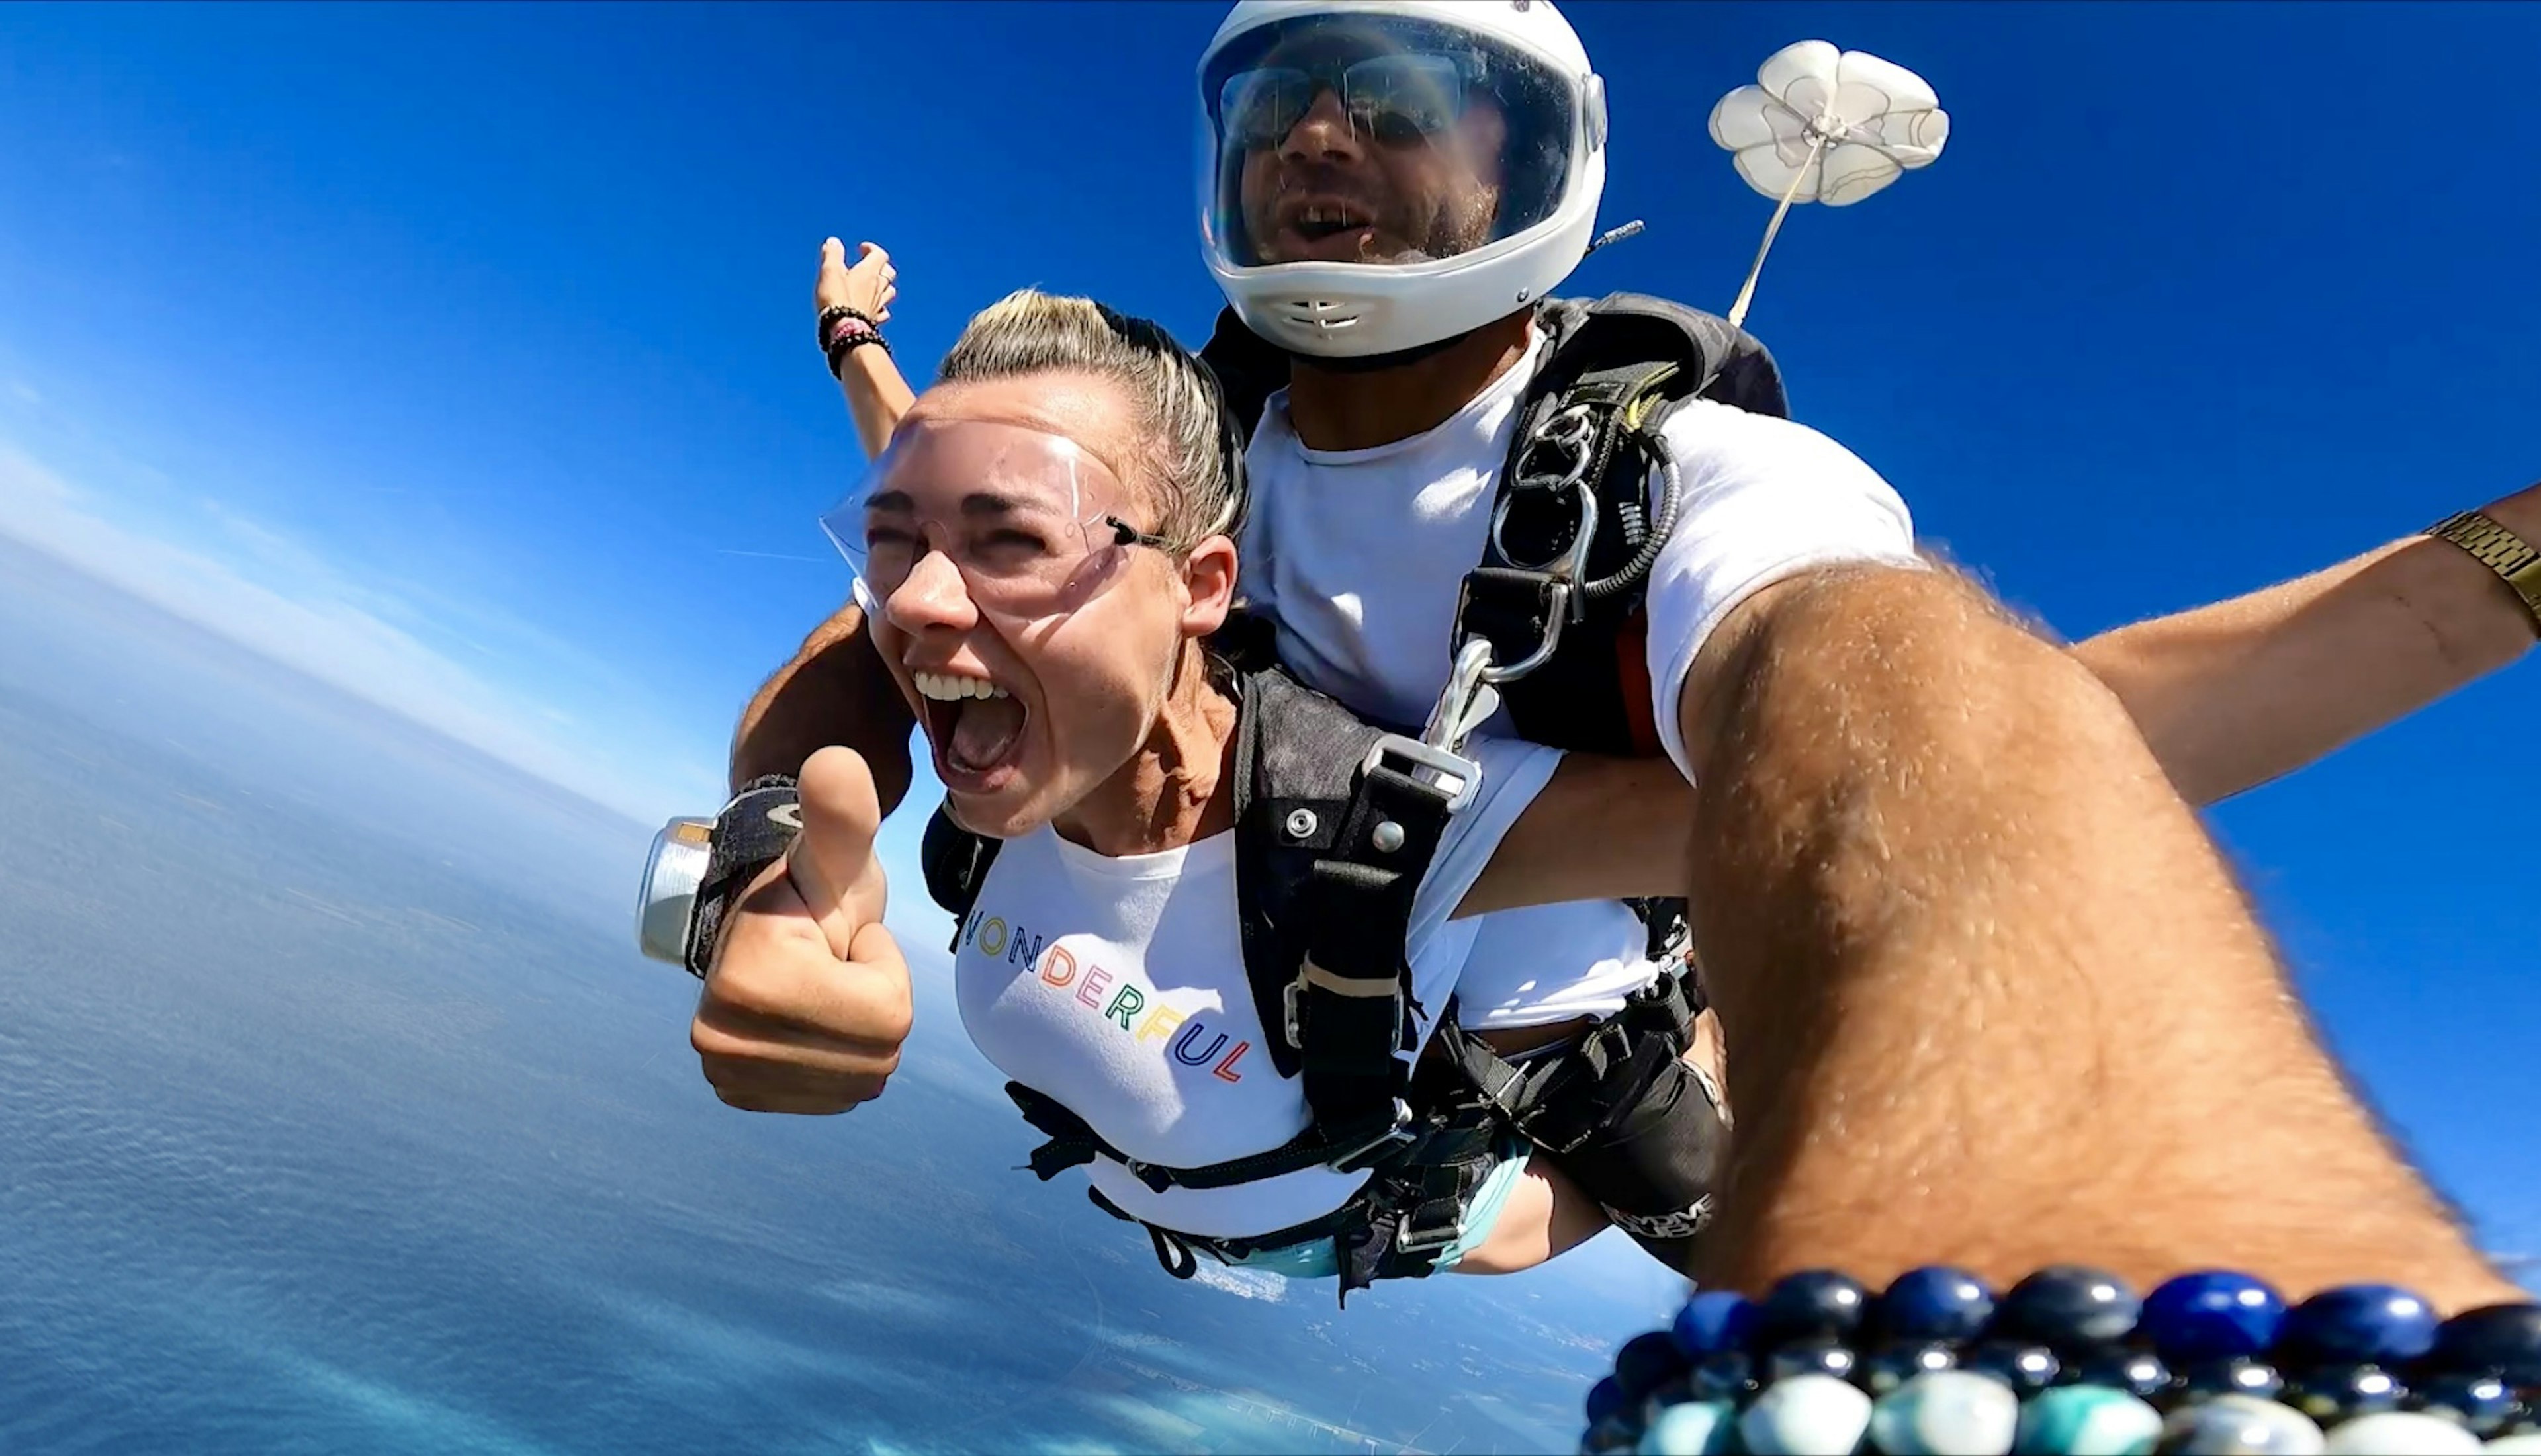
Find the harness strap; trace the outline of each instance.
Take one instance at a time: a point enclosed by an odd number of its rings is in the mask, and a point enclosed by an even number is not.
[[[1475,1088],[1535,1144],[1555,1153],[1569,1152],[1596,1134],[1617,1109],[1633,1106],[1640,1088],[1689,1047],[1698,1006],[1682,973],[1665,970],[1653,984],[1630,996],[1623,1010],[1599,1024],[1564,1055],[1512,1064],[1447,1017],[1438,1031],[1443,1051]]]
[[[1405,1131],[1411,1117],[1409,1106],[1396,1102],[1358,1125],[1328,1130],[1317,1124],[1278,1148],[1198,1167],[1180,1168],[1141,1161],[1121,1151],[1063,1104],[1018,1082],[1008,1082],[1005,1090],[1028,1121],[1049,1140],[1028,1154],[1028,1166],[1042,1182],[1102,1156],[1121,1164],[1152,1190],[1225,1188],[1322,1165],[1352,1172],[1389,1161],[1408,1145],[1414,1133]]]
[[[1184,1233],[1137,1218],[1092,1186],[1087,1190],[1090,1201],[1113,1216],[1144,1227],[1164,1271],[1178,1279],[1191,1279],[1198,1252],[1232,1266],[1267,1251],[1330,1240],[1341,1281],[1339,1295],[1344,1308],[1347,1293],[1381,1279],[1424,1278],[1435,1271],[1438,1254],[1458,1240],[1472,1196],[1497,1162],[1498,1119],[1487,1104],[1475,1102],[1431,1116],[1401,1164],[1380,1170],[1347,1201],[1331,1213],[1279,1230],[1247,1237],[1215,1237]]]
[[[1453,795],[1374,757],[1360,772],[1336,844],[1313,865],[1306,890],[1306,955],[1285,995],[1283,1036],[1298,1053],[1302,1091],[1316,1127],[1362,1129],[1380,1118],[1396,1121],[1411,1071],[1397,1054],[1416,1048],[1418,1005],[1412,994],[1406,951],[1414,900],[1451,812]]]

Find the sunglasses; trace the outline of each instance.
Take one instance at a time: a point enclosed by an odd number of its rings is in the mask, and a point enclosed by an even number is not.
[[[1454,125],[1465,114],[1469,63],[1451,55],[1397,52],[1338,65],[1262,67],[1236,72],[1219,88],[1218,114],[1223,134],[1235,145],[1253,149],[1275,147],[1305,116],[1322,91],[1334,91],[1350,122],[1381,141],[1401,145],[1432,137]]]

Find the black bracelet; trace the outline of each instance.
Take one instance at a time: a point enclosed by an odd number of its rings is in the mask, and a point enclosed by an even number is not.
[[[2440,1320],[2424,1298],[2390,1284],[2331,1288],[2291,1307],[2261,1280],[2221,1270],[2181,1275],[2142,1297],[2106,1273],[2068,1265],[2039,1271],[1999,1296],[1966,1272],[1934,1267],[1906,1274],[1878,1295],[1839,1272],[1811,1271],[1786,1277],[1759,1301],[1720,1289],[1695,1294],[1668,1330],[1631,1339],[1588,1398],[1584,1451],[1656,1453],[1868,1448],[1892,1456],[1925,1453],[2197,1451],[2399,1452],[2541,1449],[2541,1303],[2495,1304]]]
[[[834,378],[842,378],[846,358],[857,347],[868,344],[879,346],[887,356],[892,353],[891,346],[879,332],[858,331],[842,335],[829,354],[829,366]]]
[[[831,305],[821,309],[816,321],[816,344],[827,355],[833,348],[833,329],[841,319],[852,319],[862,324],[865,328],[879,335],[880,325],[872,316],[850,306]]]
[[[848,306],[833,305],[822,309],[819,318],[819,338],[834,378],[842,380],[846,356],[862,344],[879,345],[887,356],[893,351],[872,317]]]

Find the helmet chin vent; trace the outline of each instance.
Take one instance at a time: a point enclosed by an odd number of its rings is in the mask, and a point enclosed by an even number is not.
[[[1361,321],[1364,312],[1359,305],[1345,301],[1292,298],[1281,301],[1277,308],[1285,320],[1298,326],[1327,334],[1339,333],[1348,330]]]

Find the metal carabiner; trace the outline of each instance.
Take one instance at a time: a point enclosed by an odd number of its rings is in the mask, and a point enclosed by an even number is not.
[[[1424,727],[1419,741],[1452,754],[1460,753],[1469,734],[1497,711],[1500,697],[1488,681],[1492,649],[1488,640],[1479,636],[1470,639],[1460,648],[1449,678]]]

